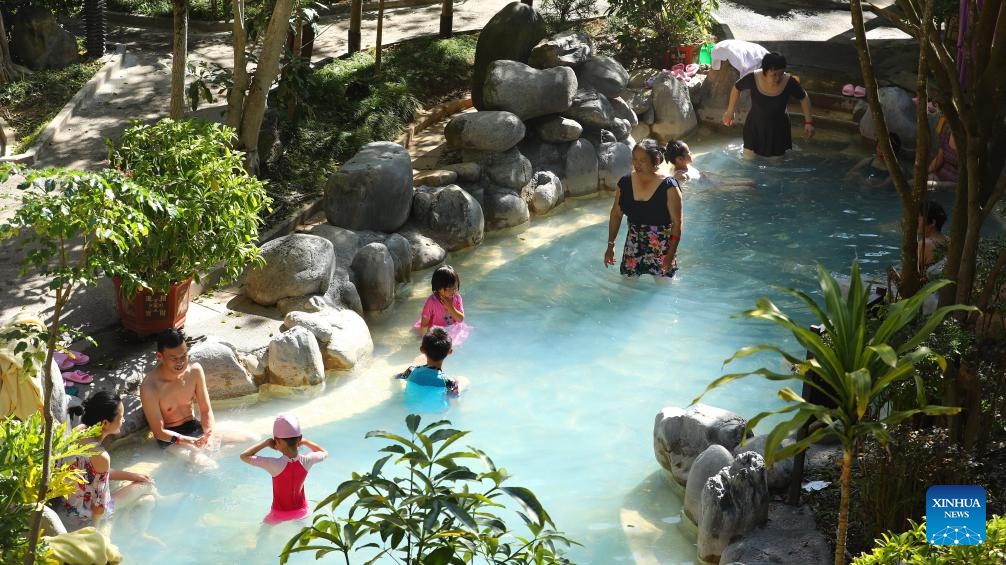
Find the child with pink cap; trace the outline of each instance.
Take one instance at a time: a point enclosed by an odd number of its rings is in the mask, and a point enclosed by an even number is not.
[[[284,521],[300,519],[308,515],[308,506],[304,488],[304,483],[309,469],[316,463],[325,459],[329,452],[315,443],[303,438],[297,416],[290,414],[281,414],[275,420],[273,426],[273,437],[265,439],[244,451],[240,456],[241,460],[251,465],[265,469],[272,476],[273,492],[273,500],[271,510],[263,521],[268,524],[276,524]],[[260,451],[269,447],[281,452],[281,457],[268,457],[255,455]],[[304,454],[299,453],[299,446],[307,447],[312,452]]]

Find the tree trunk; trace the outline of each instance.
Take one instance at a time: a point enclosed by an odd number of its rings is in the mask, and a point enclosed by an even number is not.
[[[920,280],[918,270],[918,248],[916,236],[919,201],[915,195],[924,193],[924,188],[914,190],[909,187],[894,153],[882,108],[880,104],[878,86],[873,71],[872,59],[867,41],[861,0],[851,0],[850,5],[852,22],[860,66],[867,94],[868,104],[875,127],[879,147],[887,165],[894,185],[902,201],[901,230],[901,251],[902,259],[901,280],[898,286],[899,293],[905,296],[912,296],[920,288]],[[925,177],[917,178],[914,184],[925,186]],[[917,151],[927,151],[926,147],[917,146]],[[924,112],[926,106],[920,102]]]
[[[246,152],[246,167],[250,174],[258,174],[258,152],[257,147],[260,130],[266,107],[268,92],[279,73],[279,61],[287,35],[289,21],[293,6],[293,0],[277,0],[266,31],[257,67],[245,100],[240,123],[239,142],[241,149]]]
[[[182,119],[184,115],[184,100],[187,52],[188,4],[187,0],[172,0],[173,6],[173,29],[172,38],[173,48],[171,78],[171,93],[169,115],[172,119]]]
[[[30,70],[13,62],[11,55],[3,18],[2,12],[0,12],[0,86],[19,79],[26,74],[30,74]]]
[[[360,51],[361,46],[362,8],[363,0],[352,0],[350,11],[350,23],[348,35],[348,53],[352,54]]]
[[[49,373],[59,333],[59,324],[62,310],[68,299],[72,290],[72,286],[57,288],[52,321],[49,327],[47,344],[48,348],[43,365],[40,369],[42,380],[43,408],[43,424],[44,449],[41,474],[37,499],[37,507],[32,517],[28,540],[28,546],[23,565],[35,565],[36,559],[36,549],[40,535],[43,507],[48,495],[51,467],[53,424],[52,411],[52,385]]]
[[[446,39],[453,37],[453,0],[443,0],[440,21],[440,28],[439,37]]]
[[[245,95],[248,87],[249,77],[247,69],[247,56],[246,52],[247,30],[245,19],[245,0],[232,0],[232,16],[233,68],[233,84],[228,96],[228,107],[226,124],[236,130],[240,127]]]
[[[850,499],[850,492],[852,456],[851,448],[844,448],[843,453],[840,484],[840,502],[837,527],[835,557],[834,561],[835,565],[845,565],[846,542],[848,527],[848,519]]]
[[[383,0],[379,0],[378,7],[375,49],[376,49],[375,60],[375,72],[380,73],[382,65],[382,46],[383,24],[383,20],[385,1]]]
[[[84,14],[86,33],[85,45],[88,57],[99,57],[103,55],[105,51],[105,44],[107,28],[107,22],[105,4],[105,0],[84,0]]]

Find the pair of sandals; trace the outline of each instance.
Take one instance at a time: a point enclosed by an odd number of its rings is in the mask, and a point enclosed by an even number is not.
[[[64,380],[70,383],[83,384],[89,384],[93,381],[93,377],[89,374],[81,370],[71,370],[74,366],[86,364],[90,359],[85,353],[69,350],[65,352],[60,351],[54,352],[53,359],[62,372],[62,376]]]
[[[854,85],[850,83],[843,86],[842,91],[843,96],[851,97],[862,98],[866,96],[866,91],[864,86]]]
[[[686,81],[694,76],[699,71],[700,67],[699,65],[694,63],[686,65],[683,63],[678,63],[673,66],[671,70],[671,75]]]

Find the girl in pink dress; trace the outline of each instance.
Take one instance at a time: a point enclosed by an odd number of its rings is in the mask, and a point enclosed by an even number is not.
[[[421,338],[432,326],[444,327],[450,335],[455,348],[468,337],[469,327],[463,323],[465,316],[462,297],[459,291],[460,285],[460,279],[454,268],[449,265],[443,265],[434,271],[431,282],[433,292],[424,305],[420,317],[413,327],[417,329]]]

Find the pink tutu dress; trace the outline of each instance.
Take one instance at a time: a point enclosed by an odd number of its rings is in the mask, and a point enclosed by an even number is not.
[[[470,331],[470,326],[462,322],[456,321],[439,300],[435,292],[429,296],[424,305],[420,317],[413,326],[418,331],[422,326],[423,320],[429,320],[429,325],[444,327],[452,339],[452,347],[457,347],[468,338]],[[456,310],[463,311],[463,301],[460,293],[456,291],[451,302]]]

